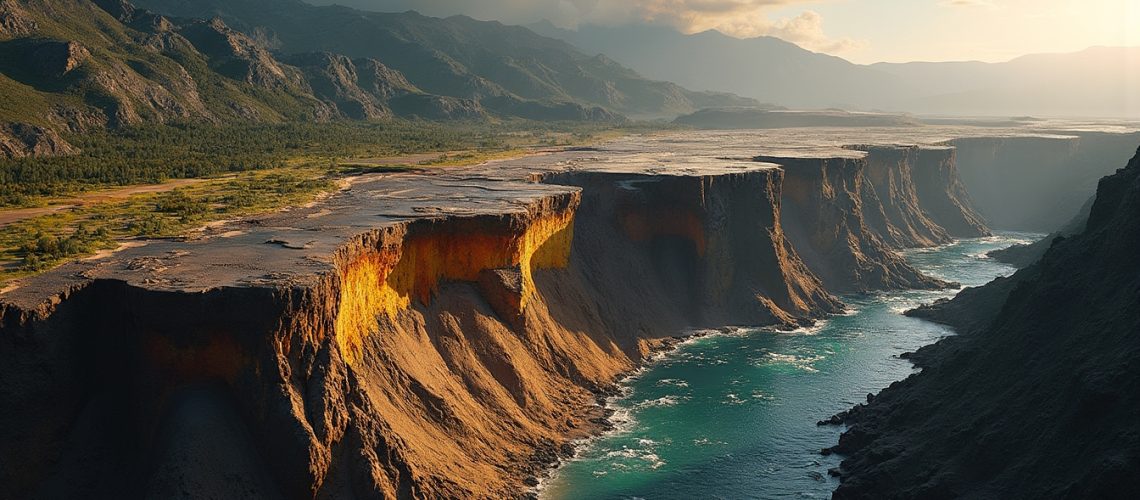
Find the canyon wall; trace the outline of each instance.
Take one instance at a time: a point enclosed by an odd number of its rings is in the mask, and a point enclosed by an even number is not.
[[[1026,137],[982,137],[958,139],[949,142],[957,148],[957,162],[962,182],[974,201],[974,206],[993,228],[1025,231],[1052,232],[1071,219],[1095,191],[1098,180],[1128,161],[1140,140],[1140,133],[1074,132],[1065,131],[1054,136]]]
[[[0,392],[9,409],[0,416],[0,497],[28,497],[213,495],[218,497],[277,498],[514,497],[569,449],[566,440],[586,436],[607,425],[594,401],[653,349],[689,328],[730,324],[798,326],[843,308],[800,260],[780,228],[782,170],[751,163],[743,168],[676,175],[653,175],[642,172],[566,172],[547,179],[574,187],[412,174],[386,175],[311,207],[230,225],[190,241],[163,241],[123,251],[106,260],[77,262],[31,280],[5,295],[0,310]]]
[[[892,151],[890,155],[876,154],[873,168],[867,157],[854,152],[848,157],[792,157],[760,156],[754,160],[779,164],[785,171],[782,222],[789,239],[802,256],[809,269],[819,276],[828,290],[845,293],[892,289],[944,287],[950,285],[924,275],[909,265],[895,250],[905,247],[936,244],[930,237],[943,241],[946,232],[929,221],[918,206],[909,166],[899,158],[906,152]],[[907,197],[883,201],[879,193]],[[885,187],[879,189],[871,179],[873,174]]]
[[[1140,470],[1140,428],[1134,416],[1140,408],[1140,350],[1135,338],[1140,326],[1140,220],[1140,151],[1125,168],[1101,180],[1084,229],[1078,234],[1055,239],[1039,261],[1011,276],[911,313],[955,325],[961,334],[922,349],[913,356],[923,372],[888,387],[870,402],[849,412],[846,430],[834,451],[847,454],[839,471],[843,481],[833,498],[1134,498],[1140,494],[1134,471]]]
[[[829,149],[827,154],[774,154],[741,160],[696,156],[685,162],[666,154],[660,162],[620,150],[608,161],[578,161],[602,153],[583,151],[528,164],[372,175],[314,205],[214,228],[185,241],[153,241],[100,260],[76,262],[26,281],[0,296],[0,398],[10,410],[0,415],[0,497],[132,496],[171,497],[190,491],[221,497],[516,497],[571,449],[568,440],[588,436],[609,425],[596,401],[652,351],[691,329],[732,325],[794,328],[843,310],[833,293],[950,286],[909,266],[895,251],[989,234],[956,171],[954,149],[942,146],[871,146]]]

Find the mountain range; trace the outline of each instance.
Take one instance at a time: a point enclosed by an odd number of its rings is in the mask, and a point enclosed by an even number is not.
[[[756,105],[755,101],[723,93],[693,92],[672,83],[649,80],[603,56],[587,56],[565,42],[543,37],[523,28],[461,18],[438,19],[413,13],[379,14],[339,7],[315,7],[296,0],[146,1],[137,6],[124,0],[0,0],[0,96],[0,156],[57,155],[75,151],[63,138],[70,134],[145,124],[316,121],[402,117],[445,120],[514,117],[542,120],[617,121],[632,117],[672,116],[711,106]]]
[[[713,30],[687,35],[670,28],[646,25],[611,27],[584,25],[574,30],[559,29],[547,21],[529,26],[538,33],[566,41],[589,53],[602,53],[648,77],[672,81],[689,88],[728,91],[765,102],[795,108],[839,108],[851,110],[901,111],[924,114],[1014,116],[1140,117],[1140,47],[1123,48],[1097,47],[1070,54],[1040,54],[1024,56],[1004,63],[956,62],[858,65],[834,56],[812,52],[780,39],[769,37],[738,39]]]

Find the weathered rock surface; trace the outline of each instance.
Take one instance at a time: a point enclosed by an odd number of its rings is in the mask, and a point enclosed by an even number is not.
[[[934,288],[948,286],[945,282],[925,276],[905,262],[868,223],[868,208],[879,210],[880,220],[885,220],[880,202],[866,176],[867,162],[861,153],[854,152],[846,157],[793,157],[759,156],[755,160],[780,164],[785,170],[782,223],[794,247],[799,251],[808,267],[822,279],[827,289],[839,292],[863,292],[875,290],[909,288]]]
[[[916,358],[923,371],[882,391],[873,401],[847,415],[848,430],[834,450],[848,455],[841,466],[842,483],[833,496],[838,499],[873,498],[1131,498],[1140,495],[1133,473],[1140,468],[1140,425],[1133,416],[1140,410],[1140,345],[1135,338],[1140,329],[1140,243],[1140,153],[1125,168],[1102,180],[1083,233],[1054,242],[1040,261],[1008,278],[989,284],[941,305],[941,319],[964,328],[961,334],[919,351]],[[979,314],[987,320],[961,320]]]
[[[19,158],[30,156],[52,156],[73,154],[79,150],[68,143],[52,130],[32,125],[19,123],[0,124],[0,157]]]
[[[20,7],[20,3],[16,0],[0,0],[0,36],[9,37],[15,37],[28,35],[34,33],[38,28],[38,23],[32,18]]]
[[[992,235],[983,217],[975,210],[973,201],[966,186],[962,182],[958,173],[956,148],[945,147],[924,146],[917,148],[917,158],[912,173],[918,201],[925,215],[952,237],[961,238],[982,237]]]

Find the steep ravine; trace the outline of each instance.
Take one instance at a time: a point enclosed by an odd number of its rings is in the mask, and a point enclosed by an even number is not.
[[[956,326],[961,334],[918,351],[914,357],[924,371],[884,390],[871,402],[852,411],[846,420],[849,428],[834,450],[847,455],[841,466],[842,483],[834,498],[1136,498],[1140,491],[1134,472],[1140,469],[1140,429],[1134,416],[1140,408],[1140,351],[1135,336],[1140,330],[1140,211],[1140,151],[1125,168],[1101,180],[1083,232],[1055,240],[1039,261],[1008,278],[963,293],[953,300],[920,309],[915,314]]]

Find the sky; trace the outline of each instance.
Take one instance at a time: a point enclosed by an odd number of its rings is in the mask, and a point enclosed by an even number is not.
[[[687,33],[715,29],[736,37],[775,36],[818,52],[840,56],[858,63],[969,60],[996,62],[1031,53],[1074,52],[1093,46],[1140,46],[1140,0],[307,0],[319,4],[338,3],[379,11],[416,10],[435,17],[462,14],[485,20],[497,20],[510,24],[525,24],[546,19],[570,29],[580,24],[618,25],[644,23],[670,26]]]

